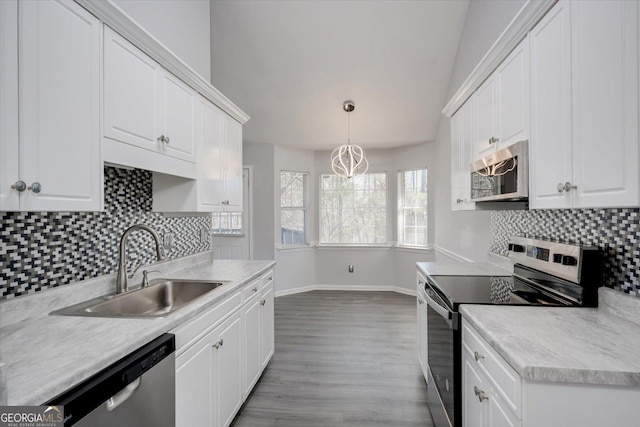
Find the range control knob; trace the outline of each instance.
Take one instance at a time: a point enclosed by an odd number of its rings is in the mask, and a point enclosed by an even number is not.
[[[508,249],[508,250],[513,252],[520,253],[524,253],[524,246],[516,244],[510,243],[509,242]]]
[[[577,265],[577,260],[575,257],[571,256],[563,255],[562,258],[562,265],[573,266]]]

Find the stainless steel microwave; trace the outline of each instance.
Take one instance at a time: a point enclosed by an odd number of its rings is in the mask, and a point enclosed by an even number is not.
[[[520,141],[471,164],[471,200],[475,202],[496,201],[528,201],[528,141]]]

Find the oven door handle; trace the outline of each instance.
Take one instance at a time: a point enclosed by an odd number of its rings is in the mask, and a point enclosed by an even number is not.
[[[426,289],[427,298],[427,302],[429,306],[441,316],[450,322],[452,318],[452,312],[446,308],[441,304],[434,299],[439,298],[432,289]]]

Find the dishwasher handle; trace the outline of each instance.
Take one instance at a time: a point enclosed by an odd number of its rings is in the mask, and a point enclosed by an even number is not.
[[[132,396],[140,386],[142,377],[138,377],[138,378],[129,384],[123,389],[108,399],[105,404],[107,410],[110,411],[114,410]]]

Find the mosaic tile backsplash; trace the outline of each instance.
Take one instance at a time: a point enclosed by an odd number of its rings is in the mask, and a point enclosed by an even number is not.
[[[509,211],[495,211],[491,213],[491,234],[490,251],[502,255],[507,255],[508,238],[513,235],[526,235],[537,238],[600,247],[606,254],[605,260],[606,286],[640,297],[640,209],[620,209],[573,209],[551,210]]]
[[[211,217],[166,217],[159,213],[152,213],[152,173],[144,170],[129,170],[105,167],[105,212],[0,212],[0,300],[21,296],[41,290],[111,273],[117,270],[119,238],[128,227],[137,223],[143,223],[152,227],[163,237],[166,233],[173,233],[173,246],[165,250],[168,258],[175,258],[210,250],[210,241],[201,242],[200,231],[211,228]],[[128,267],[151,263],[156,259],[153,240],[148,233],[137,231],[130,236],[127,246]]]

